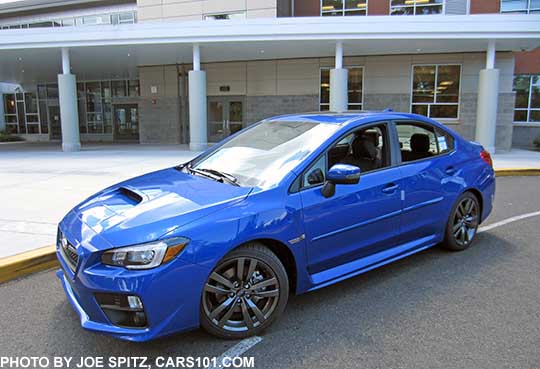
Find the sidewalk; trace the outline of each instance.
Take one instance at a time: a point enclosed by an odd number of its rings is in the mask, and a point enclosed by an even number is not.
[[[514,149],[506,153],[497,154],[497,153],[492,156],[494,163],[494,169],[540,169],[540,151],[533,151],[518,149]]]
[[[158,146],[140,145],[84,145],[83,151],[75,153],[62,153],[58,144],[36,144],[20,143],[0,145],[0,258],[45,246],[54,244],[57,224],[64,215],[75,205],[94,193],[110,185],[135,176],[184,162],[197,155],[181,145],[162,145]],[[495,169],[517,168],[522,169],[540,169],[540,152],[521,150],[514,150],[507,153],[493,155]]]
[[[58,144],[0,144],[0,258],[45,246],[54,244],[57,226],[62,217],[74,206],[92,194],[110,185],[135,176],[184,162],[196,155],[183,145],[162,145],[158,146],[138,145],[84,145],[83,151],[74,153],[62,153]]]

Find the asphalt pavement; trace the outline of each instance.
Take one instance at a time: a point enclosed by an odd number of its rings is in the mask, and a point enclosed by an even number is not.
[[[511,368],[540,369],[540,217],[532,217],[479,234],[474,246],[465,252],[455,253],[433,248],[386,266],[321,290],[291,298],[283,316],[261,336],[262,341],[243,354],[254,357],[256,368],[411,368],[454,368],[481,369]],[[0,285],[0,356],[72,356],[148,356],[151,363],[158,356],[210,357],[220,355],[237,342],[217,339],[200,330],[181,334],[146,343],[128,343],[80,329],[78,318],[66,299],[53,271],[47,271],[19,280]],[[485,224],[540,210],[540,177],[506,177],[498,179],[495,211]]]

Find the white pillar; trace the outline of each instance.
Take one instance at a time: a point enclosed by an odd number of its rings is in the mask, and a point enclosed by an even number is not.
[[[343,44],[340,40],[336,42],[335,61],[335,68],[330,70],[330,111],[341,112],[348,110],[348,70],[343,68]]]
[[[205,71],[200,70],[200,49],[198,44],[193,44],[193,70],[189,71],[188,76],[189,111],[190,151],[201,151],[207,149],[207,105],[206,82],[206,75]]]
[[[63,74],[58,74],[58,86],[61,122],[62,138],[62,150],[67,152],[74,151],[79,151],[81,147],[79,131],[78,110],[77,99],[76,80],[76,76],[70,73],[70,63],[69,50],[66,48],[62,48],[62,62]]]
[[[3,94],[1,88],[1,82],[0,85],[0,131],[4,131],[6,129],[4,111],[4,99]]]
[[[476,124],[476,135],[475,140],[484,146],[487,151],[491,153],[495,152],[496,131],[497,117],[499,86],[499,70],[494,68],[496,55],[495,40],[490,40],[488,46],[486,56],[486,68],[480,71],[478,90],[477,115]]]

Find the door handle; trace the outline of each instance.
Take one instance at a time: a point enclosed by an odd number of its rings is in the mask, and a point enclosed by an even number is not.
[[[452,166],[450,166],[446,168],[445,173],[449,175],[452,175],[456,173],[456,169]]]
[[[382,189],[383,194],[384,193],[390,194],[395,192],[399,187],[399,185],[394,183],[391,183],[387,185]]]

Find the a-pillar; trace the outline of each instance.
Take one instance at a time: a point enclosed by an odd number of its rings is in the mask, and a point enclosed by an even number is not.
[[[207,104],[206,81],[206,72],[201,70],[200,55],[200,48],[198,44],[193,44],[193,70],[189,71],[188,76],[189,112],[190,150],[195,151],[201,151],[206,149],[208,145],[207,140]]]
[[[71,73],[69,48],[61,48],[62,60],[62,74],[58,74],[58,85],[60,112],[62,137],[62,150],[66,152],[78,151],[81,149],[79,128],[76,81],[76,76]]]
[[[345,112],[348,108],[348,70],[343,68],[343,45],[342,41],[336,41],[335,62],[335,68],[330,70],[330,111],[337,112]]]
[[[476,125],[476,133],[475,140],[484,146],[487,151],[491,153],[495,153],[495,145],[499,87],[499,70],[495,69],[496,49],[495,40],[490,40],[488,46],[486,57],[486,68],[480,71],[478,91],[477,116]]]

